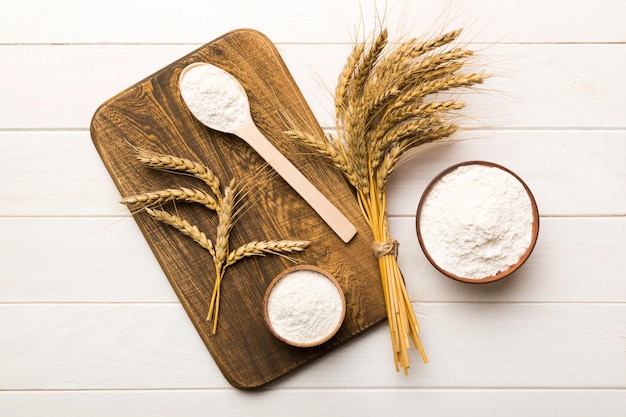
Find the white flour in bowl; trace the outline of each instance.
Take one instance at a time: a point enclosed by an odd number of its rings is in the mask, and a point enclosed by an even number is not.
[[[529,247],[532,239],[533,211],[531,200],[525,188],[518,179],[506,171],[499,168],[478,164],[462,165],[446,174],[431,188],[422,204],[419,216],[419,224],[422,243],[433,261],[441,268],[459,277],[474,279],[481,279],[495,275],[517,263]]]
[[[272,288],[267,300],[267,317],[276,334],[290,342],[307,345],[311,345],[324,340],[335,331],[343,319],[343,297],[333,282],[321,273],[313,270],[303,269],[293,271],[283,276]]]

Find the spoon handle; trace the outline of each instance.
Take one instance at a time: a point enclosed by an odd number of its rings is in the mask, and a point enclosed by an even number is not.
[[[308,203],[328,225],[345,243],[349,242],[357,232],[355,227],[301,172],[261,133],[253,122],[246,124],[233,133],[243,139]]]

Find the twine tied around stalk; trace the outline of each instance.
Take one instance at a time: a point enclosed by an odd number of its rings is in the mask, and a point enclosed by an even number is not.
[[[391,254],[396,258],[398,253],[399,242],[395,239],[391,239],[385,242],[372,242],[372,249],[376,258],[380,258],[386,255]]]

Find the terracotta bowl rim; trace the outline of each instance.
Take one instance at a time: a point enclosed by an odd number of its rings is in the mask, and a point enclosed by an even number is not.
[[[344,292],[338,280],[329,272],[315,265],[303,264],[287,268],[281,272],[271,281],[266,290],[263,300],[263,315],[266,326],[276,338],[292,346],[299,347],[313,347],[318,346],[328,341],[336,334],[343,324],[346,313],[346,301]],[[276,332],[269,318],[268,309],[268,301],[271,293],[275,285],[283,278],[289,274],[300,270],[309,270],[317,272],[324,276],[332,282],[337,290],[340,297],[342,311],[336,326],[325,336],[319,339],[309,342],[298,342],[291,340]]]
[[[443,170],[432,179],[425,189],[420,199],[417,210],[416,219],[416,227],[419,244],[424,254],[430,263],[440,272],[444,275],[455,280],[466,283],[481,284],[498,281],[510,275],[521,267],[529,257],[533,251],[538,237],[540,220],[537,204],[533,194],[525,182],[513,171],[503,166],[493,162],[481,160],[470,160],[454,164]],[[436,183],[443,177],[458,168],[466,165],[481,165],[500,169],[510,174],[519,181],[526,191],[529,197],[531,204],[533,219],[531,241],[530,245],[518,261],[507,269],[494,275],[482,278],[470,278],[458,276],[442,268],[433,260],[428,251],[422,237],[420,227],[420,217],[423,205],[429,193]]]

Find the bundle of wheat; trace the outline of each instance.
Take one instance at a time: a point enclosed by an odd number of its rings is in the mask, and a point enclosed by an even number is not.
[[[419,327],[397,260],[398,243],[391,237],[388,226],[386,188],[389,177],[406,151],[449,136],[460,128],[454,120],[455,112],[463,108],[465,103],[457,99],[437,100],[437,93],[459,88],[467,88],[481,83],[487,78],[483,72],[460,72],[474,53],[464,48],[453,48],[449,46],[462,32],[457,30],[426,41],[411,39],[393,44],[388,42],[388,32],[384,28],[370,43],[365,42],[355,45],[339,77],[334,98],[336,133],[322,137],[299,130],[286,131],[288,136],[305,144],[327,158],[339,169],[354,188],[362,212],[373,234],[374,252],[378,259],[393,347],[396,370],[402,369],[406,375],[410,364],[408,352],[411,340],[426,363],[427,358],[418,335]]]

